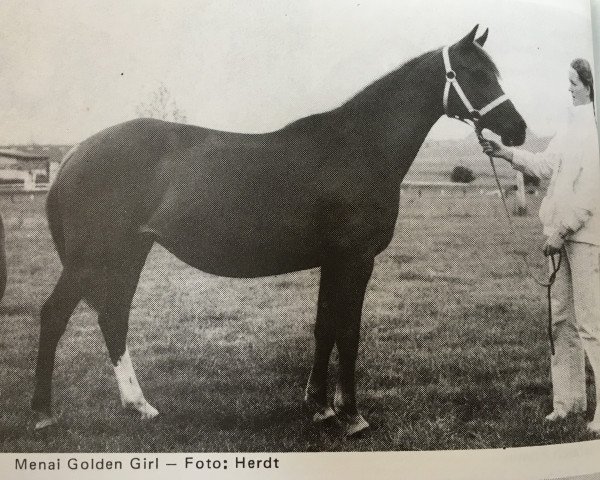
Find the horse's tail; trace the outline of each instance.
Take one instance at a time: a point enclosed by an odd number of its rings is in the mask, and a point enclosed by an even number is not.
[[[65,248],[64,227],[58,192],[59,178],[65,164],[77,149],[77,145],[72,148],[68,152],[63,159],[58,170],[55,178],[49,190],[46,201],[46,211],[51,235],[54,242],[60,259],[63,264],[65,263]]]

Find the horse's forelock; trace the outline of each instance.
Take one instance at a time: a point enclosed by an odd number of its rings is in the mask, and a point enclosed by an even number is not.
[[[500,73],[495,63],[491,57],[480,45],[474,44],[476,54],[479,60],[483,66],[490,70],[498,77],[500,77]]]
[[[480,67],[490,72],[499,79],[501,76],[499,70],[492,58],[482,47],[475,43],[469,46],[465,56],[459,54],[458,63],[466,67]],[[476,63],[473,63],[473,58]]]

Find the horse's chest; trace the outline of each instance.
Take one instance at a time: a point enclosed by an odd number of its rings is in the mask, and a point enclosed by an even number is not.
[[[393,235],[398,211],[398,203],[391,200],[381,201],[384,199],[359,199],[357,201],[331,206],[324,216],[324,231],[327,243],[336,249],[345,250],[365,250],[378,253],[388,245]]]

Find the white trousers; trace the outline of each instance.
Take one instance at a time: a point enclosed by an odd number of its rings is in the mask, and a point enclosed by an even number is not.
[[[563,251],[562,263],[552,290],[553,333],[555,342],[555,354],[551,360],[551,369],[553,389],[553,406],[555,411],[560,414],[585,411],[587,407],[585,370],[585,354],[593,369],[596,393],[596,404],[595,421],[600,420],[600,246],[577,242],[566,241]]]

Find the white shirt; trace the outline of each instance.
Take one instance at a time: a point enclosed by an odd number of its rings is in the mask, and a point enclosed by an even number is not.
[[[565,127],[555,135],[545,151],[537,154],[521,150],[513,149],[513,168],[541,178],[551,178],[547,193],[541,204],[539,215],[544,227],[544,234],[549,235],[569,229],[575,233],[567,237],[568,240],[600,245],[600,160],[598,148],[598,142],[593,103],[569,108],[569,120]]]

